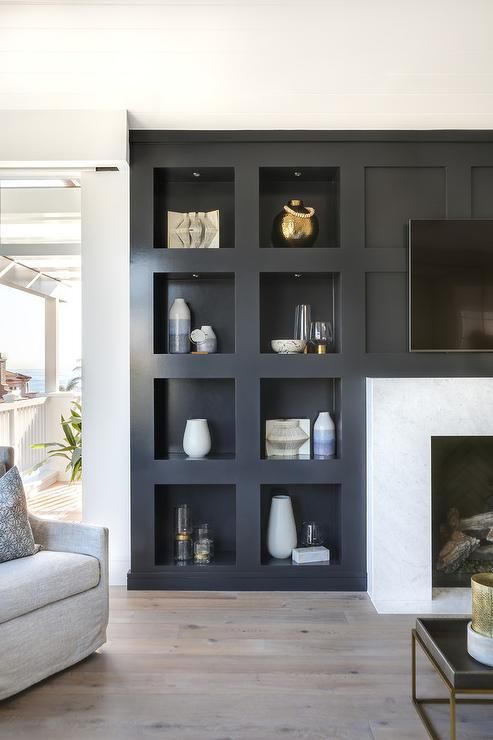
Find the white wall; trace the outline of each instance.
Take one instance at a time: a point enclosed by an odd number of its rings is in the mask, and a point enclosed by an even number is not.
[[[83,173],[81,181],[82,195],[81,207],[82,227],[82,324],[84,456],[83,489],[83,521],[110,526],[110,582],[125,583],[129,562],[129,411],[130,401],[129,378],[129,199],[127,171],[119,172]]]
[[[74,110],[64,111],[62,116],[57,110],[46,110],[50,106],[43,105],[44,110],[8,110],[15,105],[15,97],[6,92],[0,80],[0,120],[0,146],[2,167],[16,167],[20,161],[23,167],[36,166],[67,166],[68,161],[72,167],[110,166],[118,162],[127,160],[127,118],[125,110]],[[34,90],[37,83],[36,61],[33,55],[30,82]],[[5,31],[1,24],[6,11],[0,5],[0,52]],[[62,58],[58,61],[62,64],[68,63]],[[25,11],[19,9],[19,14],[23,16]],[[25,50],[27,56],[31,56],[31,51]],[[49,83],[48,77],[44,83]]]
[[[0,80],[0,108],[129,109],[131,127],[156,128],[491,128],[493,121],[493,3],[489,0],[295,0],[188,0],[62,2],[23,1],[0,3],[0,51],[3,65]]]
[[[129,245],[128,202],[129,170],[125,159],[128,138],[126,111],[93,111],[81,117],[75,111],[11,112],[6,116],[0,112],[0,167],[58,166],[71,168],[104,165],[120,167],[118,172],[84,172],[82,178],[82,322],[84,389],[84,452],[83,519],[110,527],[110,576],[112,583],[124,583],[130,559],[129,516],[129,339],[128,301]]]

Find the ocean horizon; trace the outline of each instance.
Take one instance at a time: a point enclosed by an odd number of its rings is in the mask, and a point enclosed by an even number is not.
[[[16,368],[16,372],[29,376],[32,378],[29,382],[29,392],[43,393],[45,390],[45,374],[44,369],[36,368],[37,369],[27,368]],[[75,376],[76,372],[71,369],[60,370],[60,385],[65,386],[71,378]]]

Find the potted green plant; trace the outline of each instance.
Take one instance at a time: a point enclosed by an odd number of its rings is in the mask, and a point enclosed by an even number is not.
[[[38,449],[43,448],[47,450],[48,457],[62,457],[68,460],[66,467],[66,471],[71,471],[70,481],[73,482],[81,480],[82,474],[82,429],[81,402],[73,400],[71,408],[71,416],[66,418],[61,414],[61,422],[64,438],[64,442],[37,443],[32,445],[33,448]]]

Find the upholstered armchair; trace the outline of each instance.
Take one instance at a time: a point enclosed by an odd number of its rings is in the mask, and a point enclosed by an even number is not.
[[[105,642],[108,619],[108,532],[106,528],[76,523],[47,520],[30,515],[30,521],[36,543],[42,546],[41,552],[31,556],[0,563],[0,699],[10,696],[58,671],[74,664],[91,654]],[[0,447],[0,462],[4,463],[7,470],[15,463],[12,448]]]

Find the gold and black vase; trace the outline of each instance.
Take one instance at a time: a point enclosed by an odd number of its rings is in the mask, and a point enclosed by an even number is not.
[[[276,216],[274,220],[271,238],[274,247],[293,247],[297,248],[308,247],[312,247],[317,239],[319,231],[319,223],[313,207],[305,207],[302,200],[298,199],[290,199],[281,212]]]

